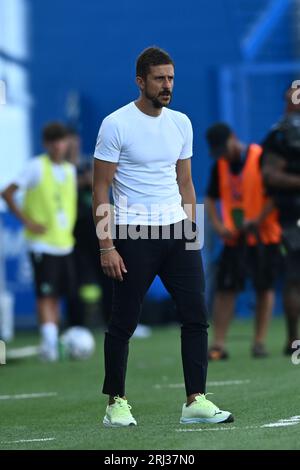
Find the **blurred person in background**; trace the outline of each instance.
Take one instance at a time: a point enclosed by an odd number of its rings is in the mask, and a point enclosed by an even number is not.
[[[82,322],[93,325],[93,323],[99,321],[99,308],[105,327],[108,323],[112,306],[113,282],[108,276],[104,275],[103,270],[99,266],[99,244],[95,232],[92,208],[92,162],[88,158],[83,156],[81,152],[81,141],[79,133],[75,128],[68,127],[68,141],[67,160],[74,164],[77,168],[78,200],[77,218],[74,231],[75,241],[74,253],[79,285],[79,294],[81,305]],[[134,337],[143,338],[151,335],[151,328],[145,325],[139,324],[134,334]]]
[[[58,122],[52,122],[45,126],[42,134],[44,146],[46,153],[28,161],[25,168],[15,180],[3,191],[2,195],[10,209],[24,225],[27,243],[33,268],[41,337],[41,357],[48,362],[58,360],[59,308],[60,297],[65,295],[71,314],[71,324],[78,324],[77,282],[73,254],[74,241],[73,232],[76,218],[77,196],[75,166],[65,161],[66,152],[68,147],[68,133],[66,127]],[[18,206],[14,199],[15,193],[20,189],[25,191],[22,209]]]
[[[92,171],[91,164],[88,159],[83,156],[81,152],[81,141],[79,133],[72,127],[68,127],[68,145],[67,149],[66,160],[75,165],[77,174],[77,217],[74,229],[75,244],[74,251],[74,255],[79,287],[79,297],[81,308],[82,323],[91,326],[94,321],[94,314],[99,317],[99,308],[101,308],[101,313],[106,324],[108,319],[110,302],[109,298],[111,294],[110,284],[108,281],[104,289],[102,276],[97,262],[95,262],[95,257],[98,253],[98,243],[94,231],[94,226],[92,212]],[[102,299],[106,299],[106,303],[104,302],[100,305]]]
[[[299,339],[298,327],[300,312],[300,98],[299,88],[289,87],[285,95],[286,105],[285,114],[273,128],[267,136],[263,145],[264,151],[262,161],[262,170],[265,184],[279,211],[280,220],[283,230],[283,239],[285,272],[284,305],[287,329],[287,339],[284,349],[284,354],[290,355],[294,350],[292,346],[294,341]]]
[[[239,291],[244,289],[246,277],[251,276],[256,293],[256,306],[255,329],[252,347],[252,357],[262,358],[268,355],[265,345],[266,335],[274,304],[274,285],[278,272],[280,256],[279,247],[281,232],[276,211],[274,210],[272,201],[266,198],[260,169],[261,147],[255,144],[244,146],[227,124],[217,123],[208,129],[206,135],[211,154],[217,161],[213,167],[206,197],[206,208],[214,229],[223,241],[224,247],[218,265],[217,273],[216,290],[213,303],[213,341],[209,351],[209,359],[216,360],[229,358],[225,346],[225,342],[230,322],[234,312],[236,297]],[[216,204],[219,199],[221,206],[221,215]]]

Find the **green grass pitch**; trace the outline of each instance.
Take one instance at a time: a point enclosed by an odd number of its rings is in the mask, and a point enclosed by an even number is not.
[[[180,425],[179,421],[184,393],[180,354],[180,331],[176,327],[155,329],[151,338],[143,340],[135,339],[131,341],[127,386],[127,395],[138,423],[138,427],[108,429],[103,427],[102,420],[107,399],[100,393],[103,371],[103,334],[97,333],[97,353],[90,359],[83,362],[64,361],[56,364],[43,364],[35,357],[16,361],[0,366],[0,449],[79,449],[131,450],[144,449],[152,450],[251,449],[300,449],[300,366],[292,364],[291,359],[282,355],[285,331],[282,319],[275,319],[272,324],[268,339],[271,356],[266,359],[252,359],[249,354],[252,335],[252,324],[248,321],[235,321],[230,333],[229,342],[230,359],[226,362],[211,363],[209,367],[207,391],[215,394],[208,397],[223,409],[229,409],[235,415],[235,423],[225,425]],[[38,337],[31,334],[20,334],[10,347],[15,347],[37,343]],[[51,395],[32,398],[11,398],[17,394],[47,393]],[[293,423],[284,420],[298,416]],[[264,426],[275,422],[273,427]],[[227,381],[234,381],[230,386]]]

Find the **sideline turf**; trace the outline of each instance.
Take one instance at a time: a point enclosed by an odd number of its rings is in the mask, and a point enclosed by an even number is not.
[[[103,335],[97,334],[98,351],[93,358],[85,362],[63,362],[55,364],[42,364],[36,357],[0,366],[0,395],[48,392],[57,392],[57,396],[22,400],[0,400],[0,449],[160,449],[300,449],[300,423],[292,426],[265,428],[259,426],[294,416],[300,416],[300,366],[293,365],[290,359],[282,355],[284,339],[284,327],[282,319],[274,319],[267,344],[271,352],[271,358],[259,360],[250,358],[250,344],[253,326],[247,321],[236,321],[230,333],[229,351],[232,358],[226,362],[212,363],[209,368],[208,381],[247,380],[251,382],[238,385],[209,386],[207,391],[215,393],[208,397],[222,408],[232,411],[236,420],[232,425],[180,425],[179,421],[184,395],[184,388],[176,385],[183,383],[180,357],[179,332],[178,328],[155,329],[152,337],[145,340],[132,340],[128,372],[127,393],[139,426],[128,429],[107,429],[102,426],[105,402],[100,390],[103,367],[102,349]],[[33,344],[37,342],[37,335],[21,334],[11,347]],[[3,443],[17,440],[49,438],[55,437],[53,441],[23,443]],[[180,429],[203,429],[196,432],[179,432]],[[175,384],[175,388],[168,388],[168,384]],[[221,427],[227,429],[217,431]]]

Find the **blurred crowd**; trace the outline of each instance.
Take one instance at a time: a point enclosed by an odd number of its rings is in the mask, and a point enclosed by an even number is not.
[[[251,279],[256,295],[255,321],[251,349],[252,357],[261,358],[268,356],[266,339],[274,304],[275,285],[279,275],[284,271],[284,310],[287,334],[283,352],[289,355],[293,350],[293,342],[298,339],[298,322],[300,314],[300,106],[295,99],[295,89],[289,88],[285,94],[286,104],[284,114],[267,134],[263,143],[243,143],[227,123],[217,123],[206,130],[206,139],[214,161],[204,203],[209,219],[223,246],[222,252],[217,264],[216,285],[213,295],[212,316],[213,337],[209,352],[210,360],[220,360],[229,358],[226,340],[231,320],[234,314],[237,295],[244,290],[247,279]],[[113,282],[101,272],[98,243],[92,213],[92,159],[82,156],[80,137],[77,130],[56,121],[44,126],[42,137],[45,153],[28,161],[25,170],[1,193],[9,208],[23,223],[33,270],[42,344],[41,353],[45,360],[56,360],[60,318],[60,297],[66,299],[66,316],[68,325],[83,325],[89,327],[107,324],[112,307]],[[166,301],[160,313],[161,317],[171,321],[176,319],[170,303]],[[136,336],[147,337],[152,331],[144,325],[138,325]],[[22,208],[16,203],[15,194],[19,190],[26,192]]]
[[[56,361],[59,355],[59,327],[62,322],[61,299],[64,298],[64,312],[65,326],[84,326],[90,328],[107,324],[112,304],[113,281],[103,274],[100,263],[99,246],[92,214],[92,158],[86,159],[81,153],[80,137],[77,131],[60,122],[50,122],[43,128],[42,137],[45,153],[29,160],[21,172],[1,194],[11,211],[24,225],[26,241],[33,271],[37,309],[41,338],[41,357],[46,361]],[[145,325],[138,325],[134,336],[143,338],[151,335],[151,329]],[[20,190],[24,192],[21,208],[15,195]]]
[[[217,266],[215,291],[213,296],[212,309],[213,338],[208,357],[213,360],[227,359],[229,355],[226,345],[226,337],[235,306],[236,295],[244,289],[247,278],[251,279],[256,295],[256,302],[254,328],[251,350],[253,357],[263,358],[269,355],[266,346],[266,338],[274,304],[275,285],[279,275],[284,273],[283,300],[287,331],[287,335],[283,350],[283,354],[290,355],[296,347],[294,341],[298,339],[298,324],[300,313],[300,108],[297,90],[291,86],[286,90],[284,114],[275,126],[270,130],[262,144],[252,143],[244,144],[226,123],[218,123],[208,129],[206,135],[211,154],[215,161],[206,195],[206,208],[213,227],[223,243],[223,249]]]

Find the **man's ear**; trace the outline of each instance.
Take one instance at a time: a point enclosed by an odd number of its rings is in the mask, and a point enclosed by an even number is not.
[[[143,91],[145,87],[145,82],[143,78],[139,76],[137,76],[136,79],[136,83],[138,87],[141,90],[139,91]]]

